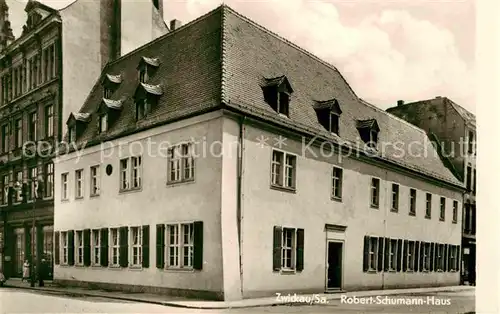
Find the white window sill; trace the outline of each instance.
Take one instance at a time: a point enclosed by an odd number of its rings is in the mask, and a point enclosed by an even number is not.
[[[99,264],[92,264],[91,267],[94,268],[104,268]]]
[[[122,270],[123,268],[119,265],[109,265],[108,268],[112,270]]]
[[[71,200],[68,198],[64,198],[66,199],[61,199],[61,203],[67,203]],[[33,201],[30,201],[30,203],[33,203]]]
[[[131,193],[140,192],[142,191],[142,187],[137,187],[139,188],[132,188],[124,189],[120,189],[119,192],[120,194],[124,194]]]
[[[142,271],[143,269],[142,265],[132,265],[128,267],[130,269],[128,270],[138,271]]]
[[[342,202],[342,197],[331,196],[331,200],[339,202]]]
[[[377,272],[377,270],[375,269],[369,269],[365,272],[372,274],[378,273]]]
[[[194,178],[192,179],[188,179],[172,181],[167,181],[166,186],[168,187],[172,187],[187,184],[191,184],[195,183],[195,179]]]
[[[78,196],[80,197],[75,197],[75,200],[78,201],[82,200],[85,198],[82,196]]]
[[[283,186],[278,185],[274,184],[271,184],[270,188],[276,190],[292,193],[296,193],[296,188]]]
[[[296,270],[294,269],[281,269],[280,272],[280,274],[285,275],[292,275],[296,274]]]
[[[95,198],[100,196],[100,194],[92,194],[91,193],[90,198]]]

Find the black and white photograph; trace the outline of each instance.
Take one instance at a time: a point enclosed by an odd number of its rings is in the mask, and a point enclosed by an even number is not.
[[[477,16],[479,0],[63,0],[0,0],[0,313],[481,313],[476,308],[476,287],[481,284],[494,302],[498,284],[482,284],[485,277],[496,278],[486,267],[497,263],[497,252],[485,250],[482,244],[498,248],[494,235],[497,214],[488,217],[483,210],[497,211],[479,197],[477,186],[498,186],[477,178],[498,171],[478,163],[489,152],[478,148],[478,82]],[[482,255],[486,260],[480,280],[476,280]],[[482,227],[477,215],[490,222]],[[493,95],[487,108],[497,106]],[[500,47],[481,58],[500,53]],[[482,211],[475,211],[478,197]]]

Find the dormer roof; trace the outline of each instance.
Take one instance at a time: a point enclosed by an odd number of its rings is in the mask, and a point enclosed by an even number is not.
[[[279,91],[285,91],[291,93],[293,93],[293,89],[288,79],[285,75],[269,78],[264,78],[264,87],[275,87],[279,89]]]
[[[102,99],[102,103],[107,109],[120,110],[123,108],[123,104],[125,100],[124,98],[119,100],[114,100],[103,98]]]
[[[329,110],[335,113],[340,115],[342,112],[340,108],[340,106],[337,100],[336,98],[322,101],[315,101],[313,108],[316,110]]]
[[[144,83],[140,83],[139,87],[137,88],[142,89],[146,92],[146,93],[154,95],[159,96],[163,94],[163,90],[161,85],[160,84],[154,85]]]
[[[88,113],[78,112],[80,113],[70,113],[69,117],[66,123],[69,124],[71,124],[77,121],[83,122],[85,123],[89,122],[91,115]]]
[[[363,120],[357,120],[356,122],[356,126],[358,130],[364,130],[368,129],[369,130],[373,130],[379,132],[380,130],[379,126],[376,120],[377,119],[367,119]]]
[[[160,63],[160,62],[159,58],[152,57],[148,57],[142,56],[141,60],[139,64],[146,64],[155,67],[159,67]]]
[[[106,74],[103,79],[103,82],[108,81],[112,83],[119,84],[122,82],[122,78],[121,74],[111,75],[113,74],[106,73]]]

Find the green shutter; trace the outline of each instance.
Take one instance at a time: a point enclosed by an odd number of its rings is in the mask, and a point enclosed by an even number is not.
[[[415,272],[419,271],[420,267],[421,267],[419,261],[420,263],[420,256],[421,252],[420,243],[419,241],[415,241],[415,252],[413,257],[414,263],[414,270]]]
[[[437,254],[436,255],[435,248],[435,243],[430,243],[430,267],[429,271],[435,271],[435,258]]]
[[[197,270],[201,270],[203,266],[203,221],[197,221],[195,222],[194,223],[194,251],[193,264],[193,268]]]
[[[108,236],[109,232],[108,228],[103,228],[101,229],[100,230],[100,262],[101,266],[106,267],[108,267],[109,262],[108,260],[109,256],[108,241]]]
[[[162,270],[165,266],[165,225],[163,224],[157,224],[156,227],[156,267]]]
[[[68,230],[68,265],[73,266],[74,264],[74,230],[70,230],[69,232]]]
[[[54,254],[53,252],[54,259],[54,263],[55,265],[59,265],[60,263],[60,233],[61,232],[57,231],[55,232],[54,233]]]
[[[128,227],[120,227],[119,230],[119,234],[120,240],[119,238],[120,243],[119,250],[119,263],[120,267],[128,267]]]
[[[281,244],[282,238],[282,228],[278,226],[274,226],[273,233],[273,271],[279,271],[281,268],[281,254],[282,242]]]
[[[83,254],[84,266],[90,266],[91,262],[91,256],[90,237],[90,229],[86,229],[84,230],[83,231],[83,241],[84,249]]]
[[[149,225],[145,225],[143,226],[142,227],[142,266],[143,268],[147,268],[149,267],[150,253],[149,247],[150,239],[150,232]]]
[[[389,269],[389,262],[390,254],[389,256],[390,248],[390,240],[389,238],[385,238],[384,256],[384,271],[388,271]]]
[[[296,270],[301,272],[304,268],[304,229],[297,229],[297,243],[296,254],[297,258],[296,265]]]

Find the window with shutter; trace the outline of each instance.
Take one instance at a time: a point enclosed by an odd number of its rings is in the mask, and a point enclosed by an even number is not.
[[[144,268],[148,268],[149,266],[149,244],[150,236],[149,225],[145,225],[143,226],[142,227],[142,267]]]
[[[74,230],[70,230],[69,232],[68,230],[68,250],[67,255],[68,253],[68,265],[72,266],[75,264],[74,253]]]
[[[162,270],[165,266],[165,225],[161,224],[157,224],[156,227],[156,267]]]
[[[59,231],[55,231],[54,234],[54,250],[53,254],[54,258],[54,263],[55,265],[59,265],[60,263],[60,253],[61,255],[60,248],[60,233]]]
[[[83,262],[84,266],[90,266],[91,264],[91,253],[90,240],[91,242],[90,233],[90,229],[85,229],[83,232]]]
[[[122,267],[127,267],[129,266],[128,261],[128,227],[120,227],[119,230],[119,244],[120,242],[119,249],[119,266]]]
[[[108,228],[104,228],[100,229],[100,237],[101,235],[100,244],[101,244],[100,249],[100,258],[101,266],[106,267],[108,267],[109,263],[109,252],[108,248],[109,242],[108,238],[109,232]]]

